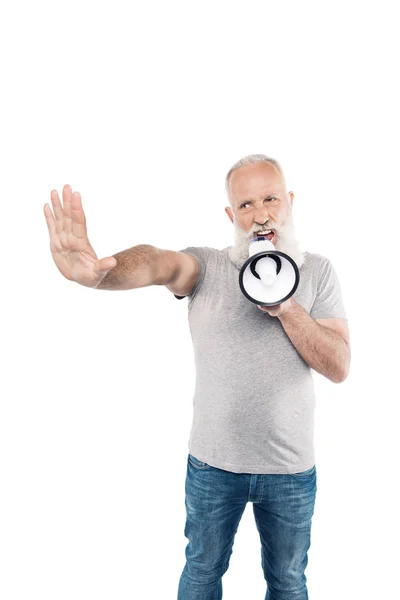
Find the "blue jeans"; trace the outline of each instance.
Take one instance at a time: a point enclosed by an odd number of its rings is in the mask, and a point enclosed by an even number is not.
[[[248,501],[252,502],[254,515],[261,542],[261,564],[267,584],[265,600],[308,600],[305,571],[308,561],[307,552],[310,546],[311,521],[314,510],[317,476],[315,465],[306,471],[294,474],[262,474],[234,473],[211,466],[188,454],[185,488],[186,522],[184,533],[189,541],[186,547],[186,563],[179,582],[178,600],[222,600],[222,577],[228,568],[235,536],[241,518]]]

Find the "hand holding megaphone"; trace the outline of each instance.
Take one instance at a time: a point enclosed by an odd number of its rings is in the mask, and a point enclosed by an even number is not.
[[[257,305],[257,306],[261,311],[266,313],[271,316],[276,317],[280,316],[284,313],[291,309],[295,302],[292,295],[289,299],[282,303],[277,305],[268,307]]]

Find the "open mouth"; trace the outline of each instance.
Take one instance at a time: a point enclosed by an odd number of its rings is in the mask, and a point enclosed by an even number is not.
[[[254,238],[260,236],[266,237],[267,239],[271,241],[274,238],[275,234],[274,230],[261,230],[263,231],[254,232],[253,237]]]

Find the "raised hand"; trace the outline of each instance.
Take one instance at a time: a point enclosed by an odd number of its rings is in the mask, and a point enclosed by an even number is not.
[[[50,237],[50,248],[52,256],[57,267],[64,277],[87,287],[96,287],[105,276],[107,272],[118,263],[113,256],[99,260],[88,239],[86,225],[86,220],[79,192],[72,193],[71,185],[66,184],[62,190],[63,204],[61,204],[57,190],[51,190],[51,199],[54,215],[48,203],[44,204],[44,212]]]

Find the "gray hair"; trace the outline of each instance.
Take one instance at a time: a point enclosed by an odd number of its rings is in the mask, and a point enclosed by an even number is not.
[[[226,176],[225,183],[225,188],[230,202],[229,189],[229,180],[231,175],[233,171],[245,165],[258,163],[262,162],[266,162],[271,164],[276,167],[281,174],[285,182],[284,174],[280,164],[276,159],[267,156],[263,154],[252,154],[242,158],[233,165],[228,172]]]

